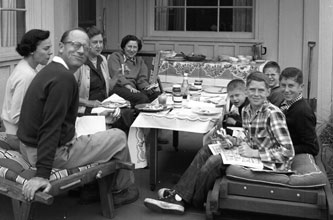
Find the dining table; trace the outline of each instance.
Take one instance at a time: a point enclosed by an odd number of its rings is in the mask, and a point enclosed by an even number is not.
[[[158,165],[157,134],[159,129],[163,129],[175,131],[190,132],[204,134],[210,131],[215,125],[218,119],[222,117],[227,97],[227,93],[219,93],[215,94],[210,92],[206,92],[202,91],[199,100],[183,99],[182,104],[180,108],[175,108],[172,99],[172,94],[167,94],[167,101],[164,109],[159,111],[149,110],[140,112],[133,123],[130,128],[128,139],[128,143],[131,159],[135,166],[135,169],[147,167],[148,161],[146,149],[149,149],[150,186],[151,190],[155,189],[158,177]],[[150,105],[159,105],[157,99]]]

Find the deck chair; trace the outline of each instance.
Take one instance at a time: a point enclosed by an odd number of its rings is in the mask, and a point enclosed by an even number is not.
[[[242,167],[233,165],[229,166],[224,177],[217,179],[212,190],[208,194],[206,204],[206,219],[212,219],[226,212],[233,211],[256,214],[267,214],[277,216],[297,217],[303,219],[333,219],[333,198],[331,186],[326,175],[320,156],[321,151],[316,158],[308,154],[302,154],[296,155],[293,161],[292,168],[296,173],[291,175],[281,174],[256,173]]]
[[[85,166],[72,169],[62,170],[57,170],[53,169],[50,178],[50,182],[52,187],[49,193],[37,192],[33,201],[29,202],[25,200],[22,194],[22,187],[25,181],[33,176],[36,171],[29,166],[29,165],[18,152],[9,150],[0,149],[0,194],[4,195],[11,198],[14,215],[14,220],[26,220],[30,219],[31,209],[33,203],[37,202],[50,205],[54,202],[54,197],[70,190],[91,182],[97,179],[99,186],[102,213],[105,218],[113,218],[115,214],[113,199],[110,187],[110,183],[118,169],[133,169],[133,164],[114,160],[104,163],[96,164],[92,164]]]

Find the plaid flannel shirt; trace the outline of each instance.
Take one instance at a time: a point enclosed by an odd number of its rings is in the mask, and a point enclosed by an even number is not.
[[[251,147],[251,148],[259,150],[260,159],[264,164],[264,166],[273,170],[290,170],[292,160],[295,154],[292,142],[289,133],[284,115],[279,108],[268,102],[265,102],[261,108],[257,111],[253,112],[250,105],[246,106],[242,111],[243,127],[247,133],[247,141]]]

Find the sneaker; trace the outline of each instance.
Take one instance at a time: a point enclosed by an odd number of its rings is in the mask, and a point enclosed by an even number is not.
[[[128,188],[121,191],[117,193],[113,193],[114,206],[117,208],[118,207],[135,202],[139,197],[139,192],[138,188],[134,186],[133,186],[128,187]]]
[[[176,190],[174,190],[167,188],[162,188],[158,190],[157,194],[159,199],[164,198],[176,192],[174,191]]]
[[[184,207],[184,203],[182,199],[178,194],[174,193],[164,198],[159,199],[155,199],[147,198],[144,200],[144,205],[149,209],[153,211],[166,213],[179,214],[184,214],[185,209]]]

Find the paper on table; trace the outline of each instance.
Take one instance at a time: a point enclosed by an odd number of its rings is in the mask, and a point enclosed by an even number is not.
[[[105,131],[106,129],[106,127],[105,116],[83,116],[81,117],[77,117],[75,126],[76,128],[76,133],[77,137],[84,135],[93,134],[100,131]]]

